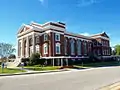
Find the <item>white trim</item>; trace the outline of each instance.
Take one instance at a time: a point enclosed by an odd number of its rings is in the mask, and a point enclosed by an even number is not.
[[[18,34],[22,34],[20,33],[22,29],[23,31],[23,28],[28,27],[31,29],[34,28],[32,26],[24,24],[22,24],[18,30]],[[27,29],[26,31],[28,31]]]
[[[64,31],[63,33],[58,31],[50,30],[50,32],[56,33],[64,35]]]
[[[43,58],[48,59],[52,59],[55,58],[53,59],[62,58],[90,58],[87,56],[75,57],[68,56],[70,57],[64,56],[59,56],[55,57],[41,57],[41,60]]]
[[[43,29],[55,29],[61,31],[65,31],[65,28],[63,28],[56,26],[50,25],[46,25],[48,26],[44,26]]]
[[[86,36],[74,33],[70,32],[66,31],[68,32],[65,32],[65,34],[70,34],[66,36],[72,35],[74,37],[81,38],[82,37],[86,39],[86,40],[91,39],[93,38]]]
[[[99,38],[107,40],[111,40],[109,38],[101,36],[94,36],[90,38]]]
[[[22,36],[18,37],[18,40],[24,38],[25,38],[34,34],[40,35],[39,34],[35,32],[31,32]]]
[[[87,41],[91,42],[93,41],[89,40],[78,37],[67,35],[63,35],[66,37],[71,38],[78,39],[82,41]]]

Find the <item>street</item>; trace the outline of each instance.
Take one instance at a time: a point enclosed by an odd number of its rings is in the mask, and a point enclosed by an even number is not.
[[[108,85],[112,83],[120,81],[120,67],[106,67],[104,68],[98,68],[90,70],[74,70],[62,72],[50,73],[37,74],[29,75],[14,76],[0,77],[0,90],[97,90],[101,87]]]

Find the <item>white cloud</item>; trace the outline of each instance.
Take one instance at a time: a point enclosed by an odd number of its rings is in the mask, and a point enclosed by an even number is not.
[[[42,4],[44,4],[44,1],[46,0],[40,0],[38,1]]]
[[[86,36],[90,36],[92,34],[85,32],[83,33],[79,33],[82,35]]]
[[[102,0],[78,0],[78,7],[82,7],[92,5],[93,4],[98,3]]]

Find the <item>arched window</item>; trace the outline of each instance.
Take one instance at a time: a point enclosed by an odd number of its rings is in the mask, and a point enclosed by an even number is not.
[[[44,45],[44,54],[48,54],[48,44],[46,42]]]
[[[56,43],[56,54],[60,54],[61,53],[60,48],[60,43]]]
[[[79,40],[77,40],[77,51],[78,55],[81,55],[81,41]]]
[[[75,49],[74,44],[75,42],[72,38],[71,40],[71,55],[74,55],[75,53]]]

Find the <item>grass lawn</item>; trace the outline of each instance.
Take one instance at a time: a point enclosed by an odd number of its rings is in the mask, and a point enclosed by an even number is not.
[[[81,67],[102,67],[115,66],[120,66],[120,62],[114,61],[110,61],[112,62],[98,62],[96,63],[97,62],[93,63],[84,64],[84,62],[82,66],[82,64],[76,65],[74,66]]]
[[[4,68],[3,72],[0,66],[0,74],[6,74],[10,73],[8,74],[15,73],[24,72],[26,72],[18,69],[12,69]]]
[[[25,66],[24,68],[26,69],[38,71],[49,70],[57,70],[57,69],[61,67],[59,66],[53,66],[55,67],[51,66],[46,66],[42,67],[36,66]]]

